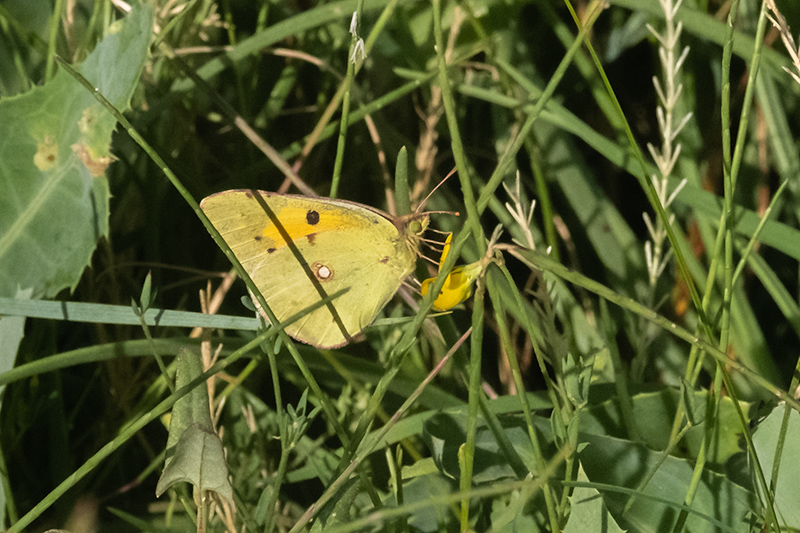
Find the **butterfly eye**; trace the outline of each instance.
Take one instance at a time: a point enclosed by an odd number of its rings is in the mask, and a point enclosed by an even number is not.
[[[429,219],[427,215],[419,216],[410,220],[407,224],[406,231],[407,235],[414,236],[418,236],[422,234],[427,228]]]

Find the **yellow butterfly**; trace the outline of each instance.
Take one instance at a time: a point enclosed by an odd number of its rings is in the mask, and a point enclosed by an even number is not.
[[[347,344],[372,322],[415,268],[418,246],[429,220],[425,213],[396,217],[364,205],[342,200],[273,193],[255,190],[228,190],[206,197],[199,205],[248,273],[279,321],[283,321],[345,288],[346,292],[287,326],[285,331],[297,340],[322,348],[335,348]]]

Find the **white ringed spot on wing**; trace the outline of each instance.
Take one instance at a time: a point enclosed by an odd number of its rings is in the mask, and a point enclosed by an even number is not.
[[[332,279],[335,273],[327,266],[323,264],[319,263],[315,263],[311,266],[313,271],[318,280],[323,281],[328,281]]]

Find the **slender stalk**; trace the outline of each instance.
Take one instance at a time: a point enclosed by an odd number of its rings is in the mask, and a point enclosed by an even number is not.
[[[482,353],[485,287],[483,280],[479,278],[473,301],[472,326],[473,335],[470,340],[468,418],[465,444],[464,449],[464,468],[461,472],[460,487],[462,493],[461,508],[461,531],[465,533],[470,530],[469,521],[469,504],[470,500],[468,494],[472,484],[473,464],[475,453],[475,437],[477,432],[478,412],[480,400],[483,393],[481,389],[482,371]]]

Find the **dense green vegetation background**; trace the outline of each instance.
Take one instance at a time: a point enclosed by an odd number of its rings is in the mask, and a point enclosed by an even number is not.
[[[798,380],[800,209],[797,67],[761,3],[686,1],[670,18],[657,0],[576,3],[503,1],[219,2],[208,0],[133,3],[131,14],[122,2],[8,2],[0,4],[0,335],[2,519],[11,530],[134,531],[174,530],[477,531],[792,531],[800,528],[795,466],[800,459]],[[327,352],[281,340],[254,321],[246,290],[204,225],[193,202],[231,187],[332,195],[393,212],[406,196],[393,180],[407,149],[410,202],[414,208],[454,167],[458,172],[432,194],[424,209],[460,212],[432,215],[432,228],[455,232],[451,263],[484,263],[472,298],[448,314],[426,318],[431,305],[409,284],[388,307],[362,342]],[[130,122],[124,126],[55,59],[75,66]],[[417,278],[434,276],[441,245],[421,249]],[[789,1],[776,3],[788,27],[800,29],[800,7]]]

